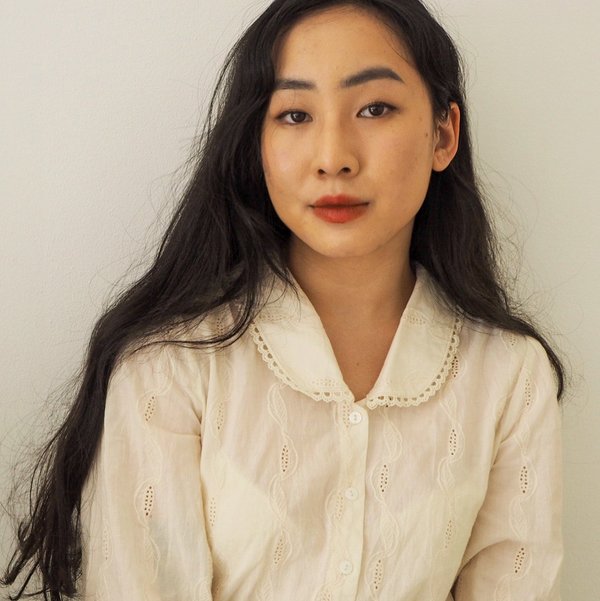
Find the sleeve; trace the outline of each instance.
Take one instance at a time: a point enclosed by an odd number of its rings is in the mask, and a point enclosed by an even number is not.
[[[497,424],[496,435],[496,454],[489,476],[487,492],[472,530],[453,591],[455,601],[560,601],[560,579],[563,555],[562,524],[562,454],[561,414],[556,396],[555,380],[546,353],[538,342],[528,338],[523,340],[526,350],[519,376]]]
[[[205,527],[200,475],[201,428],[206,382],[196,352],[167,345],[153,345],[128,357],[112,375],[108,390],[103,431],[99,451],[82,496],[83,571],[81,591],[85,600],[170,601],[211,601],[212,562]]]

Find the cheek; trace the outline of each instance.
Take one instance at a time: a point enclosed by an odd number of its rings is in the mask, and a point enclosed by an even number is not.
[[[391,173],[395,173],[397,178],[405,180],[430,174],[433,166],[433,151],[431,137],[431,132],[423,127],[417,129],[409,135],[405,132],[390,139],[383,149],[382,159],[388,163]]]
[[[286,143],[274,135],[266,135],[263,140],[262,147],[262,155],[263,169],[265,173],[265,177],[275,183],[280,180],[288,179],[293,176],[296,169],[298,160],[297,153],[291,152],[291,145]]]
[[[271,138],[266,137],[262,145],[262,162],[266,185],[271,201],[273,208],[281,220],[287,225],[288,217],[290,195],[290,191],[297,188],[294,172],[295,166],[294,155],[289,149],[289,145],[278,144]]]

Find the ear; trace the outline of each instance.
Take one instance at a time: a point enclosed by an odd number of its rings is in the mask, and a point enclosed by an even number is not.
[[[445,170],[449,165],[456,154],[458,147],[460,128],[460,110],[458,106],[455,102],[451,102],[446,116],[444,120],[437,123],[436,137],[437,141],[434,149],[433,162],[433,170],[439,172]]]

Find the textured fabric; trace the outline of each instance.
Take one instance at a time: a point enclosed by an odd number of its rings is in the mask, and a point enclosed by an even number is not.
[[[326,333],[307,296],[277,284],[268,292],[270,301],[239,341],[219,353],[158,343],[125,357],[111,377],[100,451],[83,493],[84,598],[99,600],[337,601],[356,600],[415,601],[558,601],[562,555],[562,485],[561,418],[552,371],[542,347],[534,340],[460,319],[439,300],[428,274],[419,267],[416,284],[377,381],[367,398],[355,400],[344,382]],[[204,320],[188,337],[197,338],[222,332],[232,315],[225,311]]]

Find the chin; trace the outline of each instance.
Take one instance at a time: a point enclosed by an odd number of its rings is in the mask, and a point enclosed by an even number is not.
[[[312,252],[331,259],[357,259],[369,254],[376,249],[360,248],[355,244],[345,244],[333,245],[325,247],[322,246],[318,247],[309,247]]]

